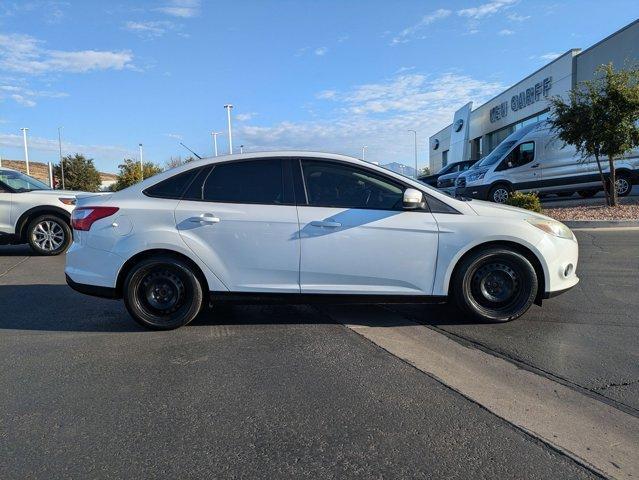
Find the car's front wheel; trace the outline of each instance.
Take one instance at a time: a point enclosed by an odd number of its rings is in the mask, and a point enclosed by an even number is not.
[[[204,295],[202,285],[191,267],[184,261],[170,257],[156,257],[143,260],[134,266],[127,274],[123,287],[123,295],[126,308],[135,321],[147,328],[158,330],[166,330],[178,328],[189,323],[198,315],[202,308]]]
[[[628,196],[632,189],[632,182],[629,176],[623,173],[617,174],[615,185],[616,183],[616,192],[618,196],[623,197]]]
[[[67,222],[56,215],[44,214],[32,220],[27,228],[27,238],[31,247],[37,254],[49,256],[61,254],[67,250],[73,240],[71,228]]]
[[[534,301],[538,290],[538,279],[534,268],[526,257],[515,251],[503,248],[488,248],[472,253],[461,261],[452,280],[452,295],[458,307],[474,317],[484,320],[499,322],[504,322],[516,319],[525,313],[530,307]]]
[[[513,190],[509,185],[505,184],[499,184],[492,187],[489,192],[488,196],[488,200],[497,203],[502,203],[500,204],[506,203],[509,197]]]

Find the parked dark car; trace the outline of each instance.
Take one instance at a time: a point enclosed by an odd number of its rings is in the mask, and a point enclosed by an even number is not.
[[[457,162],[449,164],[440,169],[437,173],[425,176],[418,177],[418,180],[430,186],[437,187],[437,182],[440,176],[445,175],[452,173],[464,171],[466,170],[476,162],[476,160],[466,160],[468,161]]]

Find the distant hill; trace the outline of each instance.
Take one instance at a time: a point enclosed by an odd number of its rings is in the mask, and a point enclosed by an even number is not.
[[[29,161],[30,176],[31,176],[49,185],[49,172],[47,163]],[[20,171],[26,174],[26,162],[22,160],[12,160],[2,159],[1,164],[2,167]],[[115,182],[117,178],[115,174],[103,172],[100,172],[100,177],[103,184],[108,183]]]

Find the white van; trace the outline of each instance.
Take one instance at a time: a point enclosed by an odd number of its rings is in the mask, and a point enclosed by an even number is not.
[[[576,152],[574,147],[564,144],[551,130],[550,125],[546,122],[539,122],[520,129],[511,134],[490,153],[457,178],[455,192],[456,196],[461,196],[504,203],[512,191],[536,192],[543,194],[556,193],[562,195],[577,192],[583,197],[591,197],[603,188],[595,158],[582,159]],[[615,161],[617,178],[616,185],[618,196],[625,196],[630,193],[633,184],[639,183],[639,150],[635,150]],[[602,158],[601,162],[604,173],[609,172],[607,158]]]

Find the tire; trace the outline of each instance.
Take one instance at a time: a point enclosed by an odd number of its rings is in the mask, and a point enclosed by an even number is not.
[[[457,306],[466,313],[480,320],[495,322],[505,322],[513,320],[526,313],[534,301],[538,290],[538,279],[534,268],[528,259],[519,253],[505,248],[487,248],[471,254],[462,260],[458,266],[451,284],[452,288],[452,296]]]
[[[616,176],[616,180],[615,184],[617,192],[617,197],[624,197],[629,195],[633,187],[631,179],[627,174],[621,173]]]
[[[501,204],[505,203],[509,196],[512,191],[512,187],[506,184],[497,184],[490,189],[488,196],[488,200],[497,203],[501,203]]]
[[[34,252],[39,255],[46,256],[52,256],[64,253],[69,247],[73,240],[71,228],[65,220],[58,216],[50,214],[44,214],[33,219],[28,225],[26,234],[28,242]]]
[[[595,196],[598,192],[597,190],[581,190],[577,192],[580,197],[585,198],[591,198]]]
[[[184,261],[169,256],[162,256],[143,260],[134,266],[128,273],[124,282],[123,296],[125,305],[129,313],[137,323],[148,329],[159,330],[170,330],[186,325],[196,318],[202,309],[204,296],[202,285],[192,268]]]

